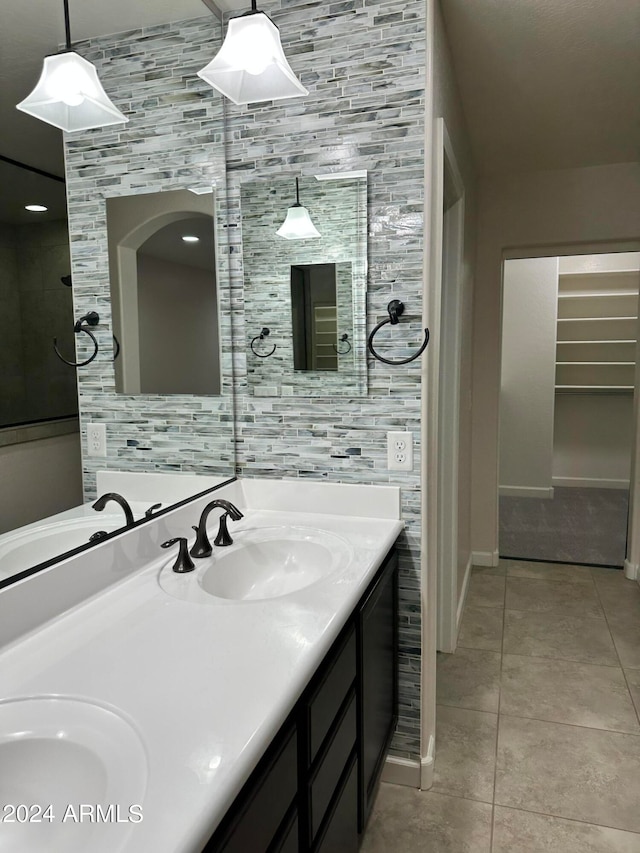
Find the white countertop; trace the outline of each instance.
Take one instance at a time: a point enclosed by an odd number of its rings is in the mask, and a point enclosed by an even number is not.
[[[160,552],[156,560],[7,646],[0,654],[1,701],[17,697],[59,695],[76,697],[112,707],[138,731],[147,756],[146,789],[140,800],[144,819],[137,824],[110,825],[106,853],[126,850],[135,853],[194,853],[201,850],[317,668],[404,525],[396,518],[373,518],[301,512],[252,509],[239,503],[238,486],[228,492],[246,514],[240,522],[229,522],[232,535],[251,528],[292,525],[323,530],[345,539],[354,554],[348,566],[304,589],[272,600],[241,602],[212,598],[194,603],[170,596],[158,583],[160,568],[173,561],[174,552]],[[109,541],[82,555],[85,571],[91,571],[91,563],[116,550]],[[184,507],[176,516],[183,532],[188,511]],[[208,529],[215,534],[217,512],[213,511]],[[170,527],[165,515],[159,533],[161,539]],[[83,849],[102,853],[101,841]],[[191,510],[191,523],[197,523],[198,512]],[[139,528],[148,536],[153,524]],[[38,574],[20,583],[33,583]],[[132,803],[121,803],[124,813]],[[58,570],[56,565],[40,574]]]

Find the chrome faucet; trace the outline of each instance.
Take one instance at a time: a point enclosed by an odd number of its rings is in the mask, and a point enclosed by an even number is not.
[[[220,546],[232,545],[233,541],[228,531],[226,518],[231,517],[234,521],[243,518],[243,513],[230,502],[224,499],[214,499],[203,509],[198,526],[192,527],[196,532],[196,540],[189,553],[195,557],[207,557],[211,555],[213,549],[207,535],[206,525],[209,514],[213,508],[220,508],[226,511],[219,518],[219,528],[213,544]]]
[[[103,511],[108,502],[112,501],[118,503],[124,511],[126,522],[126,527],[132,526],[135,522],[132,510],[126,499],[117,493],[107,493],[103,495],[92,505],[95,510],[99,511]]]

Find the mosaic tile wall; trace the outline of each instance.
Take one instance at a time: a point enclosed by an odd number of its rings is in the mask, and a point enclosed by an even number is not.
[[[261,5],[280,28],[285,52],[310,95],[303,99],[245,107],[226,103],[226,194],[219,182],[224,171],[219,100],[194,74],[214,53],[213,21],[204,19],[83,44],[80,51],[96,63],[108,93],[131,119],[127,126],[90,132],[66,144],[76,313],[97,306],[103,320],[101,342],[108,350],[110,313],[103,195],[182,187],[205,176],[217,184],[221,227],[227,235],[227,253],[222,259],[221,274],[228,273],[231,290],[230,311],[223,305],[223,360],[233,359],[233,394],[222,398],[137,398],[114,395],[112,366],[105,357],[79,378],[83,430],[90,419],[107,422],[109,464],[120,469],[159,469],[170,467],[209,472],[231,457],[228,429],[235,424],[235,467],[240,476],[297,477],[329,481],[400,485],[406,529],[400,540],[400,719],[391,752],[409,758],[419,757],[420,671],[420,596],[419,581],[421,493],[420,482],[420,361],[396,368],[368,358],[368,395],[359,397],[305,396],[257,397],[248,385],[240,206],[241,183],[246,180],[312,175],[318,172],[368,169],[368,262],[367,329],[386,317],[386,304],[394,297],[405,301],[406,312],[400,325],[381,329],[376,345],[389,358],[402,358],[418,349],[423,336],[421,314],[422,266],[425,7],[423,0],[352,0],[312,6],[297,0]],[[409,429],[414,435],[414,472],[387,471],[386,432]],[[91,493],[95,460],[85,460],[87,491]]]

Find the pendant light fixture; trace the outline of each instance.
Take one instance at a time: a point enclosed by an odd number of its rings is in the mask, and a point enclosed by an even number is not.
[[[40,79],[31,94],[17,105],[18,109],[65,131],[80,131],[129,121],[111,101],[103,89],[94,65],[73,51],[71,45],[68,0],[63,0],[65,23],[66,49],[59,53],[45,57]]]
[[[287,214],[285,220],[276,233],[279,236],[290,240],[320,238],[321,234],[316,229],[311,219],[307,208],[301,205],[299,201],[299,181],[296,177],[296,201],[294,205],[288,208]]]
[[[282,47],[278,28],[265,13],[257,10],[256,0],[251,0],[252,6],[250,11],[229,20],[227,33],[223,45],[212,61],[198,73],[200,77],[234,103],[240,105],[257,102],[272,101],[308,95],[308,90],[303,87],[296,77],[286,58]]]

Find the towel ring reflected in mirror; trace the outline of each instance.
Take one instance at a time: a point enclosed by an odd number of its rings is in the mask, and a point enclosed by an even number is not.
[[[267,358],[275,352],[277,345],[274,343],[272,349],[267,353],[260,353],[256,350],[254,345],[257,340],[261,341],[265,339],[270,333],[270,329],[267,327],[263,327],[259,335],[255,336],[250,343],[250,347],[252,351],[257,357],[262,358]]]

